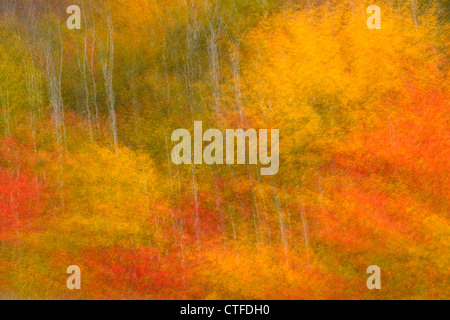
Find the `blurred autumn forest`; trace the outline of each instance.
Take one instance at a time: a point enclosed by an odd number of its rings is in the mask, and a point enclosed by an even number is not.
[[[449,290],[449,202],[450,141],[449,132],[449,1],[417,0],[366,1],[286,0],[33,0],[0,0],[0,297],[62,299],[449,299]],[[280,172],[274,176],[260,176],[259,166],[233,165],[174,165],[170,159],[172,131],[179,128],[193,129],[193,121],[203,121],[204,128],[280,128]],[[82,289],[71,291],[66,288],[66,267],[77,264],[82,269]],[[68,30],[66,7],[74,4],[82,9],[82,30]],[[383,290],[367,290],[368,265],[381,266]],[[381,7],[381,30],[368,30],[366,8],[373,3]]]

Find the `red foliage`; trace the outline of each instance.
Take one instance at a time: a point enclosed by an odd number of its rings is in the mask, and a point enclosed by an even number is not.
[[[183,298],[183,288],[185,288],[185,277],[186,273],[181,264],[177,259],[149,247],[144,247],[133,249],[126,249],[118,247],[111,247],[95,250],[89,250],[83,253],[83,262],[79,267],[89,272],[83,272],[86,276],[84,279],[84,291],[93,298],[100,298],[102,299],[122,297],[124,299],[165,299],[169,298],[178,299]],[[181,290],[173,290],[178,287]]]
[[[24,149],[17,144],[14,140],[9,139],[0,143],[0,149],[1,155],[0,160],[0,239],[4,240],[11,239],[23,233],[39,226],[36,219],[44,210],[45,200],[44,193],[45,183],[41,180],[22,169],[21,159],[24,154]]]

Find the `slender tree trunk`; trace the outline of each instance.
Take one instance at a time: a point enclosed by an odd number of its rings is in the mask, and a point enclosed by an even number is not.
[[[105,87],[107,98],[109,113],[110,128],[113,141],[113,145],[115,153],[118,154],[118,144],[117,121],[115,107],[115,95],[113,83],[114,65],[114,31],[111,13],[109,12],[107,16],[108,32],[106,47],[105,47],[99,42],[101,48],[102,62],[102,69],[104,77]]]

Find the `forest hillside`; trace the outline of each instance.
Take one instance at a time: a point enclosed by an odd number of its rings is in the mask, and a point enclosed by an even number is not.
[[[381,10],[381,29],[369,29],[367,8],[373,1],[291,0],[0,0],[0,298],[55,299],[449,299],[450,192],[449,77],[449,1],[417,0],[376,0]],[[204,129],[279,129],[279,170],[275,175],[261,176],[261,165],[173,164],[171,132],[182,127],[194,133],[194,121],[202,121]],[[68,290],[66,268],[72,264],[82,268],[82,290]],[[367,269],[372,264],[382,268],[382,290],[367,290]],[[81,7],[81,29],[68,29],[69,5]]]

